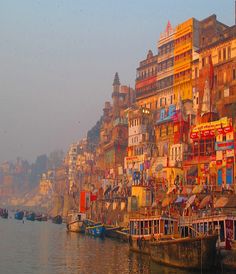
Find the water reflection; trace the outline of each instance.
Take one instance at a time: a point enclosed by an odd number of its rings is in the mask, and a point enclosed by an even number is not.
[[[28,273],[41,274],[90,274],[116,273],[120,274],[137,273],[180,274],[201,273],[199,272],[193,272],[160,266],[152,262],[148,256],[142,256],[139,254],[129,252],[128,245],[109,239],[101,240],[74,233],[67,233],[64,225],[56,225],[49,222],[45,223],[33,222],[18,222],[14,220],[6,220],[0,219],[0,233],[1,237],[0,254],[0,273],[8,274],[24,274]]]

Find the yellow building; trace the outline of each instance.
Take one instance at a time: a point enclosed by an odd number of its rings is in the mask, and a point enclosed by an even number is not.
[[[198,47],[199,39],[198,40],[199,35],[198,28],[199,24],[197,20],[192,18],[178,25],[175,32],[174,39],[174,94],[175,102],[177,103],[179,99],[185,100],[189,99],[192,100],[192,84],[191,80],[192,68],[192,62],[194,51]]]
[[[150,188],[149,190],[146,186],[142,186],[138,185],[137,186],[133,185],[132,188],[132,196],[135,196],[137,199],[138,208],[142,207],[151,206],[151,195]]]

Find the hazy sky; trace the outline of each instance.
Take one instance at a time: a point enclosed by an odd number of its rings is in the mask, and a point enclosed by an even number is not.
[[[4,160],[14,160],[18,155],[33,162],[38,155],[62,148],[66,152],[69,144],[85,136],[87,132],[96,122],[102,113],[104,102],[111,99],[113,77],[115,72],[119,72],[121,83],[134,86],[136,71],[139,61],[145,58],[148,49],[152,49],[156,54],[156,43],[164,29],[169,19],[174,26],[191,17],[202,19],[214,13],[219,20],[229,25],[234,25],[234,0],[228,0],[132,0],[42,0],[0,0],[0,163]]]

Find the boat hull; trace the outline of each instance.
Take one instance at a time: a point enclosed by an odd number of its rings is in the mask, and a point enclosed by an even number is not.
[[[3,219],[7,219],[8,217],[8,210],[6,209],[1,209],[0,207],[0,215]]]
[[[16,212],[14,217],[16,218],[14,219],[21,220],[22,220],[24,216],[24,212],[22,211],[18,211],[20,212]]]
[[[120,240],[126,242],[128,242],[129,236],[128,230],[127,232],[123,229],[120,227],[111,227],[107,226],[106,228],[105,226],[105,236],[109,238],[112,238]]]
[[[26,219],[29,221],[35,221],[35,215],[36,214],[32,213],[28,215],[27,214]]]
[[[129,247],[130,251],[136,252],[148,255],[150,255],[150,241],[140,237],[139,238],[135,238],[131,236],[129,238]]]
[[[192,269],[210,269],[215,266],[216,256],[216,247],[217,235],[213,235],[211,236],[205,236],[193,238],[183,238],[172,240],[166,240],[162,241],[150,242],[150,253],[151,257],[155,262],[167,265],[181,268]]]
[[[105,229],[104,225],[96,225],[94,226],[90,226],[86,227],[86,231],[85,229],[86,234],[96,237],[104,237],[105,235]]]
[[[82,233],[86,232],[85,231],[85,229],[83,225],[83,221],[73,221],[75,222],[68,223],[67,226],[67,230],[71,232]]]

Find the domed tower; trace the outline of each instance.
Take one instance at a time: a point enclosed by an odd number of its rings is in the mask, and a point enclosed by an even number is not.
[[[113,83],[113,91],[112,95],[113,105],[113,112],[114,118],[120,117],[119,116],[119,102],[120,86],[120,82],[119,77],[117,72],[116,71]]]

